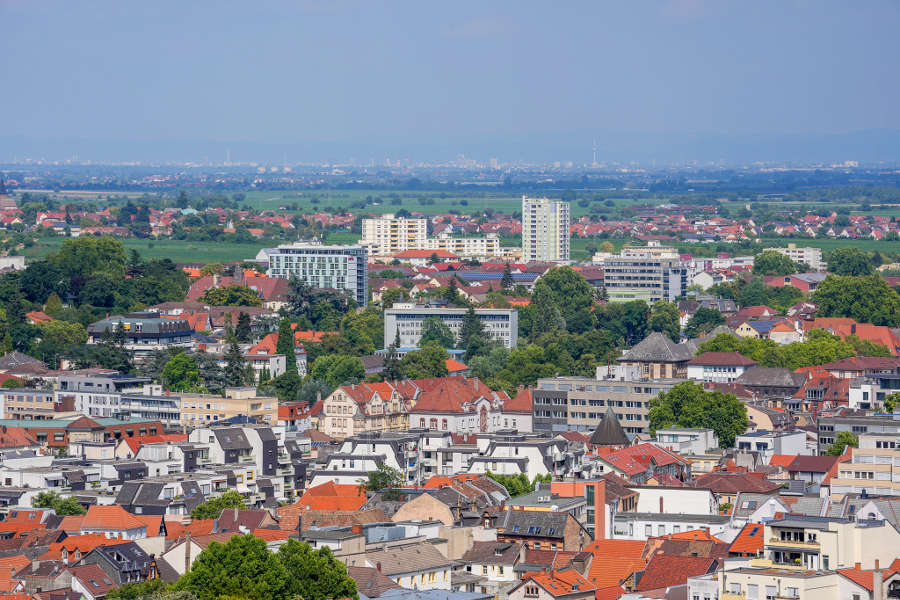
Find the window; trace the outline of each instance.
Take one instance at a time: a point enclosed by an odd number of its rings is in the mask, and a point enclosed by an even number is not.
[[[488,567],[487,565],[483,565],[482,568],[482,574],[484,575],[488,575]]]
[[[538,586],[531,584],[525,585],[524,595],[525,597],[534,598],[538,597],[539,593]]]

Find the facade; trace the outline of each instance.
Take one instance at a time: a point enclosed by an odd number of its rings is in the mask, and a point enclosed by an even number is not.
[[[756,362],[736,352],[706,352],[689,360],[687,367],[687,378],[694,380],[708,382],[731,383],[747,369],[756,365]]]
[[[697,349],[698,340],[691,340],[681,343],[674,342],[666,335],[660,332],[654,332],[623,354],[618,361],[628,375],[635,380],[667,378],[685,379],[688,375],[688,363],[692,360]]]
[[[821,248],[805,247],[797,247],[796,244],[789,243],[786,248],[773,248],[773,250],[789,258],[794,262],[807,264],[813,271],[825,271],[827,267],[827,263],[823,260]]]
[[[408,428],[409,418],[407,406],[397,389],[386,383],[359,384],[341,386],[325,399],[319,421],[319,430],[336,439],[343,439],[366,432],[402,431]]]
[[[653,379],[637,381],[609,380],[570,376],[538,379],[533,395],[533,430],[556,433],[567,431],[592,432],[610,407],[615,413],[626,433],[631,435],[649,433],[649,401],[661,392],[667,391],[683,380],[677,379]]]
[[[299,242],[295,244],[260,250],[260,255],[268,261],[268,273],[270,277],[289,278],[295,276],[314,288],[327,288],[345,291],[353,297],[359,306],[366,306],[368,298],[368,255],[365,249],[359,246],[347,246],[327,245]]]
[[[453,335],[458,335],[467,309],[423,306],[410,303],[396,303],[392,308],[385,310],[384,329],[384,343],[391,343],[399,333],[399,347],[417,347],[422,334],[422,324],[427,317],[437,317],[448,326]],[[481,321],[485,331],[490,337],[500,342],[507,348],[513,348],[517,345],[518,333],[518,311],[513,309],[476,308],[475,313]]]
[[[523,195],[522,204],[522,262],[540,261],[545,262],[569,262],[570,225],[569,203],[560,201],[553,201],[547,198],[529,198]]]
[[[136,360],[141,360],[157,350],[175,347],[189,348],[192,344],[193,330],[187,320],[164,318],[154,312],[137,312],[109,317],[92,324],[87,328],[89,344],[99,344],[107,334],[117,335],[123,338],[125,348],[133,352]]]
[[[849,432],[858,436],[865,434],[900,434],[900,420],[896,420],[889,416],[873,416],[842,414],[837,414],[833,416],[821,416],[818,421],[818,454],[824,454],[834,442],[838,432]]]
[[[360,245],[366,247],[371,255],[382,256],[388,256],[399,252],[425,248],[427,232],[427,218],[414,218],[396,217],[392,214],[385,214],[379,217],[362,219],[362,236],[360,240]]]
[[[498,234],[488,234],[483,237],[454,237],[448,233],[444,232],[435,237],[427,238],[423,248],[430,250],[443,250],[451,253],[459,257],[466,258],[486,259],[500,255],[500,242]]]
[[[255,419],[260,423],[275,425],[278,420],[278,403],[276,397],[256,397],[256,388],[226,388],[225,396],[202,394],[182,394],[181,399],[181,424],[190,427],[208,426],[222,423],[226,420],[238,417],[249,417]]]
[[[624,248],[619,255],[608,258],[604,264],[604,285],[608,293],[610,301],[627,301],[640,299],[652,302],[659,300],[673,301],[685,295],[688,285],[688,269],[682,262],[678,251],[674,248],[654,245],[643,247]]]
[[[830,482],[831,492],[835,494],[858,493],[865,493],[870,496],[900,496],[900,433],[873,433],[859,435],[859,447],[851,449],[851,460],[838,464],[838,474]]]

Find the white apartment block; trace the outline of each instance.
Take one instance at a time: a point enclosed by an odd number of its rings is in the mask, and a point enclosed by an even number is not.
[[[624,248],[620,254],[607,258],[604,262],[604,285],[609,295],[610,301],[644,300],[648,302],[654,302],[658,300],[674,301],[685,294],[688,283],[688,269],[682,261],[676,248],[661,246],[657,243],[639,247]]]
[[[570,230],[570,224],[569,203],[560,201],[553,201],[547,198],[530,198],[523,195],[522,202],[522,258],[524,262],[538,261],[569,262]]]
[[[433,237],[426,239],[424,249],[433,250],[445,250],[463,258],[469,258],[486,259],[499,256],[501,252],[499,236],[495,234],[488,234],[483,237],[454,237],[445,232]]]
[[[834,494],[857,493],[865,493],[871,496],[900,496],[900,433],[864,433],[859,435],[859,447],[851,449],[851,461],[838,464],[838,475],[831,480],[831,490]]]
[[[467,309],[459,308],[427,307],[410,303],[397,303],[391,308],[384,311],[384,343],[391,343],[399,333],[400,347],[417,347],[422,334],[422,327],[425,319],[432,316],[437,317],[446,325],[454,335],[458,336]],[[484,327],[485,333],[508,348],[515,348],[517,343],[518,327],[518,312],[514,309],[499,309],[477,308],[475,312]]]
[[[371,255],[386,256],[402,251],[426,248],[427,224],[427,218],[414,218],[396,217],[392,214],[386,214],[379,217],[362,219],[362,237],[359,244],[369,249]]]
[[[795,262],[808,264],[813,271],[825,271],[827,267],[827,263],[823,260],[821,249],[812,247],[798,247],[793,243],[789,243],[786,248],[773,248],[774,251],[786,256]]]

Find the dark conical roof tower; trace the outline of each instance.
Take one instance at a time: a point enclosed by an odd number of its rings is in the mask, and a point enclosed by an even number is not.
[[[618,418],[613,411],[611,406],[607,406],[607,411],[590,438],[590,442],[592,446],[626,446],[630,443],[627,435],[621,425]]]

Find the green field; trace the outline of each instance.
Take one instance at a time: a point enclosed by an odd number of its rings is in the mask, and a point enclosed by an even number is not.
[[[260,248],[271,247],[272,243],[246,244],[210,242],[199,242],[175,240],[142,240],[130,238],[120,239],[128,250],[135,249],[145,258],[168,258],[176,262],[184,263],[189,262],[223,262],[253,259]],[[65,238],[43,238],[22,253],[28,257],[39,257],[57,250]]]

